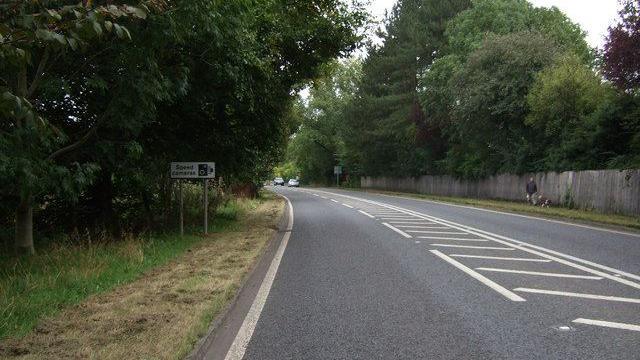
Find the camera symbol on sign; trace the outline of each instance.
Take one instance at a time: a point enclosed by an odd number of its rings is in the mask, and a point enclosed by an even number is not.
[[[203,176],[203,177],[208,175],[208,164],[198,164],[198,176]]]

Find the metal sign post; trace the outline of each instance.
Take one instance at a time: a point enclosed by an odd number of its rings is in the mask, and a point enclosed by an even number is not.
[[[183,215],[184,209],[183,186],[183,183],[181,179],[177,181],[179,181],[179,196],[180,212],[179,216],[180,220],[180,236],[183,237],[184,235],[184,213]]]
[[[203,181],[204,182],[203,186],[204,186],[204,215],[204,235],[208,234],[208,179],[205,178]]]
[[[340,184],[340,176],[342,173],[342,166],[334,166],[334,173],[336,176],[336,183],[338,187]]]
[[[179,179],[180,213],[180,232],[182,237],[184,233],[183,194],[183,188],[182,179],[203,179],[203,191],[204,225],[204,234],[208,234],[208,179],[215,178],[215,163],[211,162],[172,162],[170,165],[170,174],[172,179]]]

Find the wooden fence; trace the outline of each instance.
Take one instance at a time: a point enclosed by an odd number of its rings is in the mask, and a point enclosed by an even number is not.
[[[599,170],[597,171],[569,171],[560,173],[552,172],[518,175],[502,174],[479,180],[462,180],[449,176],[422,176],[418,178],[366,177],[361,178],[361,187],[367,188],[394,191],[411,192],[431,195],[524,201],[526,195],[525,186],[529,178],[533,177],[537,183],[538,193],[551,200],[554,204],[569,205],[584,209],[590,209],[605,213],[615,213],[631,215],[640,215],[640,170]]]

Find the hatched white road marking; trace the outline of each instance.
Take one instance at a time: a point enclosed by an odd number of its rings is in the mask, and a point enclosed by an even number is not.
[[[370,218],[375,218],[374,216],[362,210],[359,210],[357,211],[364,215]]]
[[[517,288],[513,291],[539,294],[552,295],[571,297],[600,300],[619,302],[623,302],[640,304],[640,299],[600,295],[592,294],[578,293],[558,291],[538,289],[526,288]]]
[[[635,331],[640,331],[640,325],[638,325],[623,323],[613,322],[598,320],[579,318],[572,321],[574,323],[590,325],[605,327],[619,329]]]
[[[490,250],[494,250],[511,251],[515,250],[514,248],[496,247],[473,246],[461,245],[440,244],[431,244],[431,246],[445,247],[458,248],[477,249]]]
[[[596,276],[580,275],[568,274],[554,273],[542,272],[530,271],[507,269],[479,267],[475,270],[494,272],[509,273],[531,275],[538,276],[542,276],[564,278],[587,279],[596,280],[601,280],[604,278]]]
[[[332,202],[338,203],[340,202],[334,199],[330,199]]]
[[[350,205],[343,203],[342,204],[342,205],[348,208],[349,208],[353,209],[354,207]]]
[[[461,235],[465,235],[469,233],[464,232],[453,232],[439,231],[419,230],[407,230],[407,232],[415,233],[434,234],[442,234]]]
[[[493,256],[472,255],[462,254],[452,254],[448,256],[460,258],[466,258],[487,259],[500,260],[511,261],[534,262],[541,262],[546,263],[551,262],[551,260],[545,259],[522,258],[503,257]],[[487,239],[483,241],[488,241]]]
[[[640,289],[640,284],[615,275],[622,275],[625,277],[640,280],[640,276],[576,257],[507,237],[450,221],[428,215],[415,211],[384,203],[342,194],[334,194],[347,198],[360,201],[369,204],[413,215],[435,223],[445,225],[474,234],[492,241],[509,246],[513,246],[523,251],[599,276],[612,280],[636,289]],[[579,263],[585,264],[603,270],[617,274],[613,275],[578,264]],[[575,224],[567,223],[568,225],[579,226]],[[325,194],[330,192],[323,191]],[[599,229],[603,231],[607,230]]]
[[[397,228],[387,223],[383,222],[382,224],[387,227],[391,229],[401,235],[407,238],[412,238],[412,236]]]
[[[311,194],[314,196],[319,197],[319,195],[317,194]]]
[[[510,300],[518,302],[522,302],[526,301],[525,299],[498,284],[479,273],[455,260],[449,257],[441,252],[437,250],[430,250],[430,252],[471,276],[482,283],[487,286],[504,296]]]
[[[464,238],[449,237],[429,236],[419,236],[417,237],[421,239],[442,240],[460,241],[481,242],[488,242],[488,240],[484,239]]]
[[[399,225],[396,227],[401,228],[405,228],[424,229],[449,229],[449,227],[441,226],[425,226],[407,225]]]
[[[421,225],[426,225],[437,224],[432,222],[418,221],[390,221],[390,223],[395,224],[411,224],[418,225],[423,224]]]

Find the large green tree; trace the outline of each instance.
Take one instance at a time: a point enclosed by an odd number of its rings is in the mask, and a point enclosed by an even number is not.
[[[61,1],[30,2],[26,1],[10,1],[0,5],[0,72],[3,82],[0,86],[0,115],[3,119],[0,137],[0,181],[3,197],[16,207],[15,217],[16,229],[15,246],[19,252],[33,253],[33,208],[39,196],[54,191],[63,192],[70,196],[77,195],[79,189],[87,184],[92,168],[78,164],[59,164],[58,159],[87,141],[105,118],[78,118],[69,113],[66,122],[84,123],[90,129],[77,139],[62,130],[58,123],[47,117],[40,108],[44,91],[43,84],[59,75],[51,71],[57,60],[73,52],[82,51],[87,56],[97,55],[111,37],[130,38],[129,30],[117,22],[134,18],[145,19],[149,8],[145,5],[138,7],[111,4],[107,5]],[[65,74],[78,70],[76,66],[65,69]],[[65,88],[59,87],[57,92],[63,92]]]

